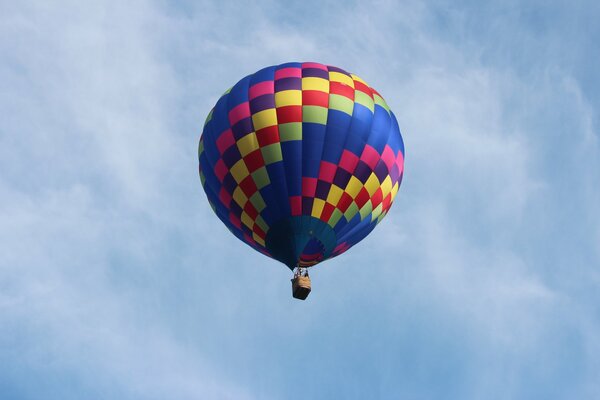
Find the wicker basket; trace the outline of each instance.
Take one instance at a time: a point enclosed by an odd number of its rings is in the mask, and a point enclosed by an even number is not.
[[[298,299],[305,300],[309,294],[311,290],[311,282],[309,276],[297,276],[291,279],[292,285],[292,291],[293,297]]]

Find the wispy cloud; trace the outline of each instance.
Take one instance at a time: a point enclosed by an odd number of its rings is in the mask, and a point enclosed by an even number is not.
[[[593,398],[600,393],[598,294],[600,250],[598,99],[590,88],[598,84],[582,64],[599,62],[584,34],[598,32],[584,23],[599,10],[555,5],[547,8],[508,3],[474,7],[461,4],[394,2],[286,5],[263,0],[252,5],[184,2],[173,5],[138,0],[126,5],[114,2],[68,3],[58,6],[22,2],[0,5],[0,86],[0,360],[0,394],[14,398],[251,398]],[[406,141],[406,174],[396,205],[383,223],[356,249],[315,269],[314,290],[308,303],[291,301],[288,271],[239,243],[212,214],[203,197],[197,174],[196,146],[205,115],[221,93],[242,76],[264,66],[291,60],[314,60],[340,66],[357,73],[382,92],[397,115]],[[564,37],[549,27],[560,26]]]

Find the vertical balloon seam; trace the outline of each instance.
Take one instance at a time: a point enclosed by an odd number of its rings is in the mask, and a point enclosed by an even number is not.
[[[352,86],[354,93],[354,97],[352,111],[351,123],[348,132],[355,132],[355,126],[358,120],[357,111],[359,107],[356,102],[356,82],[351,73],[349,73],[350,77],[352,80]],[[352,215],[349,215],[347,219],[348,223],[344,226],[337,232],[338,236],[338,243],[343,236],[345,231],[350,228],[353,224],[352,222],[360,210],[357,209]],[[351,152],[348,148],[349,146],[348,140],[349,142],[351,135],[350,133],[346,137],[346,143],[344,143],[344,148]],[[350,173],[352,178],[356,169],[356,165]],[[360,157],[360,153],[355,156]],[[352,200],[354,204],[354,197]]]
[[[373,195],[369,194],[369,200],[371,206],[371,210],[368,215],[362,216],[361,212],[369,203],[367,203],[358,211],[361,216],[360,221],[357,217],[354,224],[350,223],[344,227],[340,232],[339,245],[345,242],[349,242],[351,247],[352,246],[357,243],[354,236],[356,233],[364,230],[369,232],[373,230],[375,225],[373,217],[377,207],[373,208]],[[378,117],[377,107],[384,109],[378,112],[380,116],[382,111],[387,113],[389,119],[389,111],[375,101],[374,95],[376,94],[381,97],[372,87],[367,84],[364,84],[369,91],[369,95],[373,104],[372,118],[371,118],[369,127],[367,131],[369,135],[367,137],[363,147],[363,153],[366,146],[370,146],[376,149],[374,141],[375,139],[373,129],[373,125]],[[391,122],[388,128],[388,133],[382,145],[384,149],[389,141]],[[359,76],[353,75],[359,82],[363,80]],[[371,166],[369,176],[375,173]],[[378,182],[381,186],[381,182],[377,176]],[[380,151],[377,152],[381,155]]]
[[[300,216],[299,220],[293,221],[300,223],[300,229],[298,230],[294,229],[294,234],[295,238],[294,242],[295,246],[294,252],[295,258],[295,263],[299,265],[302,251],[304,251],[297,246],[301,243],[305,247],[304,238],[305,232],[311,229],[306,224],[306,220],[303,216],[304,198],[303,194],[302,181],[304,177],[304,155],[305,145],[307,144],[304,118],[305,120],[304,105],[304,63],[299,63],[300,77],[300,103],[301,119],[300,117],[301,135],[302,141],[299,147],[301,151],[300,164],[300,198],[299,202],[300,212]]]
[[[353,95],[352,102],[352,115],[350,115],[350,120],[349,124],[347,128],[347,132],[351,132],[354,124],[355,124],[354,114],[355,100],[355,92],[354,81],[352,78],[351,74],[343,70],[344,75],[348,76],[352,83],[352,97]],[[348,142],[350,137],[349,133],[344,139],[342,150],[338,158],[338,165],[345,150],[346,152],[348,148]],[[334,229],[336,236],[336,246],[340,244],[339,241],[339,231]],[[348,219],[344,212],[344,217],[349,224],[351,219],[352,218]],[[343,191],[347,188],[348,182],[346,182],[346,188],[342,188]],[[350,177],[352,176],[352,172],[348,171],[350,172]]]
[[[356,132],[361,141],[361,153],[355,155],[359,160],[362,152],[367,142],[370,132],[363,126],[361,126],[357,129],[355,122],[360,122],[359,114],[361,107],[366,107],[358,101],[358,95],[359,90],[357,86],[357,75],[350,73],[350,77],[353,81],[354,93],[354,102],[352,119],[353,123],[350,129],[349,140],[353,132]],[[356,210],[353,215],[349,216],[348,222],[345,226],[341,228],[338,234],[341,239],[346,231],[359,224],[363,219],[358,217],[360,214],[360,207],[356,207]],[[354,177],[359,164],[357,163],[351,173]],[[369,121],[369,127],[372,122],[372,115]],[[358,133],[363,133],[366,137],[364,138]],[[353,203],[358,206],[354,197]],[[359,128],[361,132],[358,131]]]
[[[320,160],[316,178],[318,179],[321,174],[321,168],[323,160],[323,156],[325,144],[324,140],[326,132],[327,124],[327,118],[323,127],[324,128],[320,128],[323,132],[323,143],[320,150],[320,154],[318,158]],[[329,100],[330,86],[329,75],[327,81],[327,104],[325,108],[326,115],[328,119],[329,113]],[[327,71],[328,76],[328,68],[321,64],[317,64],[321,67],[325,67],[325,71]],[[323,254],[325,251],[324,244],[320,243],[323,248]],[[303,105],[304,103],[304,86],[303,88]],[[323,209],[320,214],[323,215]],[[305,175],[303,170],[303,172],[303,178]],[[303,73],[303,79],[304,77],[304,71]],[[328,221],[322,221],[326,223]],[[321,229],[321,234],[323,229]],[[304,65],[303,68],[304,70]],[[304,197],[303,200],[304,202]]]
[[[404,145],[403,140],[401,134],[399,134],[398,138],[398,142],[399,146],[398,151],[399,152],[395,154],[396,158],[396,162],[397,164],[398,153],[402,154],[402,170],[399,169],[400,168],[398,165],[398,174],[399,174],[397,182],[397,187],[396,191],[393,195],[391,200],[393,202],[399,190],[403,176],[404,168]],[[400,129],[397,120],[395,116],[392,111],[392,125],[399,133]]]
[[[349,124],[347,128],[348,133],[352,131],[356,121],[354,117],[354,112],[356,96],[355,90],[354,80],[350,73],[342,70],[343,74],[347,76],[352,84],[352,113],[350,116]],[[351,222],[352,218],[348,218],[347,209],[344,213],[343,218],[347,221],[341,228],[339,225],[339,220],[334,230],[336,234],[336,248],[340,245],[341,241],[340,236],[340,230],[345,226]],[[344,140],[342,147],[342,151],[338,157],[337,163],[339,164],[340,160],[344,153],[344,151],[348,151],[348,143],[350,139],[350,135],[347,135]],[[352,176],[352,172],[349,171],[349,180],[345,183],[345,187],[341,189],[345,192],[348,186],[348,184]],[[352,198],[352,203],[354,200]]]
[[[361,78],[354,74],[353,73],[353,78],[355,77],[357,81],[362,82],[369,92],[368,94],[372,103],[373,110],[371,110],[371,116],[368,127],[366,130],[367,133],[366,140],[363,147],[363,154],[367,146],[370,142],[369,141],[374,134],[373,129],[373,125],[375,121],[376,116],[375,111],[375,103],[372,88]],[[368,200],[363,207],[372,202],[370,195]],[[363,218],[361,213],[361,221],[368,218],[366,216]],[[373,172],[371,170],[371,175]]]
[[[333,236],[333,246],[328,249],[324,247],[322,258],[319,262],[328,259],[333,251],[337,243],[337,235],[335,232],[335,224],[331,223],[335,213],[338,209],[339,201],[335,204],[329,203],[330,195],[335,184],[335,174],[339,166],[330,162],[325,160],[325,152],[326,148],[329,144],[327,140],[332,138],[331,128],[333,127],[333,121],[331,121],[334,114],[332,108],[331,98],[332,92],[332,82],[330,70],[330,66],[325,66],[327,73],[328,86],[327,101],[327,119],[325,123],[323,142],[320,158],[321,162],[318,176],[321,177],[321,170],[323,167],[323,163],[335,165],[335,170],[330,178],[329,186],[327,191],[324,195],[325,204],[333,208],[325,219],[321,220],[324,222],[323,229],[329,227]]]
[[[324,135],[324,145],[323,145],[320,158],[322,162],[332,163],[331,160],[325,160],[325,151],[330,142],[332,137],[335,133],[333,132],[332,128],[334,124],[333,119],[333,115],[331,107],[332,105],[331,101],[332,91],[331,87],[332,83],[331,75],[330,66],[326,66],[327,70],[328,78],[329,82],[328,105],[328,112]],[[337,204],[335,204],[336,208],[326,223],[334,230],[335,224],[332,227],[331,223],[334,216],[335,211],[338,211]],[[331,193],[334,185],[335,175],[334,173],[334,178],[330,187],[326,195],[326,199],[329,199]],[[320,166],[319,171],[319,176],[321,176],[321,172],[322,166]],[[338,167],[336,162],[336,173]],[[337,237],[336,240],[337,243]]]
[[[361,83],[362,79],[354,74],[349,74],[354,82],[355,94],[355,98],[353,112],[353,124],[355,120],[354,118],[358,119],[358,113],[361,107],[368,108],[359,102],[356,101],[356,92],[360,90],[357,87],[357,82]],[[347,223],[338,233],[341,238],[344,234],[344,233],[350,230],[355,226],[360,224],[364,218],[357,219],[356,222],[352,223],[356,215],[360,215],[360,211],[362,208],[361,206],[350,219]],[[364,126],[362,129],[366,132],[365,139],[361,138],[362,143],[362,151],[364,148],[368,142],[368,139],[371,133],[370,131],[373,121],[374,114],[371,114],[368,123],[368,130]],[[352,173],[354,175],[358,166],[358,163]],[[363,85],[370,89],[367,83]],[[351,126],[350,132],[353,131]],[[372,99],[372,92],[371,94],[371,101]],[[362,155],[358,155],[359,158]]]
[[[325,149],[326,144],[327,132],[329,127],[329,123],[328,125],[331,109],[330,97],[331,93],[331,81],[328,66],[324,66],[327,74],[328,89],[327,96],[327,117],[325,123],[323,135],[323,144],[321,148],[321,153],[319,159],[321,160],[321,164],[319,166],[319,171],[317,176],[321,176],[321,170],[324,159]],[[330,257],[329,255],[333,249],[329,250],[329,254],[325,254],[327,250],[323,244],[322,255],[322,261]],[[333,177],[332,181],[328,191],[325,195],[325,201],[327,201],[330,192],[333,185]],[[327,219],[322,221],[327,225],[323,226],[330,226],[329,222],[331,218],[331,214]],[[337,243],[337,236],[335,240]],[[333,205],[334,207],[338,204],[334,204],[336,205]],[[333,227],[331,227],[331,228],[333,232]],[[333,210],[331,213],[333,214]]]
[[[282,214],[277,200],[263,197],[261,190],[270,186],[274,188],[274,183],[270,179],[262,151],[263,147],[260,143],[259,137],[260,129],[257,131],[253,120],[255,115],[262,110],[256,108],[256,100],[264,96],[273,96],[273,93],[262,93],[252,98],[252,88],[266,81],[258,81],[262,78],[258,74],[267,71],[273,71],[274,67],[267,67],[249,76],[248,82],[249,84],[247,94],[249,105],[252,128],[252,132],[255,137],[257,149],[253,151],[260,153],[260,157],[262,166],[256,170],[260,170],[263,167],[268,180],[269,178],[269,183],[263,186],[262,182],[257,182],[253,171],[250,176],[257,189],[253,196],[258,196],[262,201],[264,205],[262,209],[258,213],[255,224],[259,225],[259,218],[261,218],[266,228],[263,231],[264,236],[263,241],[266,241],[266,236],[271,226],[275,221],[271,220],[272,214],[278,215]],[[267,253],[266,244],[258,243],[263,247]]]
[[[213,187],[211,182],[216,182],[220,180],[216,174],[215,168],[217,160],[212,161],[210,155],[210,147],[216,138],[217,135],[213,127],[219,114],[215,106],[212,112],[212,116],[205,126],[203,131],[205,146],[203,157],[205,161],[210,168],[205,168],[209,171],[206,173],[212,175],[212,178],[207,177],[207,182],[205,185],[205,191],[207,191],[207,197],[210,197],[208,193],[212,193],[212,195],[216,200],[222,204],[222,201],[217,193],[216,194],[217,187]],[[234,229],[229,219],[229,211],[227,211],[227,215],[225,215],[226,206],[225,203],[222,211],[218,206],[214,211],[228,229],[239,239],[241,238],[238,232]],[[219,100],[226,96],[226,91]]]
[[[279,219],[284,218],[289,208],[287,180],[285,179],[276,180],[274,181],[265,166],[270,182],[269,184],[272,197],[266,201],[270,206],[275,206],[278,212],[276,214]],[[275,143],[281,148],[281,133],[279,127],[279,122],[276,110],[275,91],[275,73],[278,67],[273,65],[270,69],[269,79],[273,82],[273,92],[269,94],[273,97],[273,103],[275,107],[275,123],[274,128],[277,132],[277,141],[273,143],[268,144],[273,146]],[[281,163],[274,163],[270,164],[270,169],[277,169],[281,171],[281,176],[285,177],[285,166]],[[276,196],[276,192],[284,193],[285,201],[281,202],[281,196]],[[272,221],[272,225],[277,223],[277,220]],[[277,188],[284,190],[278,192]],[[268,226],[270,231],[272,226]],[[267,146],[261,146],[261,152],[262,148]],[[268,231],[264,233],[268,235]]]
[[[239,84],[244,78],[234,85],[226,95],[223,101],[226,105],[224,115],[221,117],[227,122],[227,129],[231,130],[235,139],[235,134],[233,131],[233,127],[229,115],[234,106],[231,103],[233,96],[231,94],[236,92],[236,88]],[[235,189],[232,189],[231,193],[232,197],[232,202],[236,204],[241,207],[238,203],[235,195]],[[243,241],[251,246],[251,243],[244,239],[243,234],[243,230],[240,225],[238,228]],[[231,151],[231,147],[236,146],[235,141],[221,156],[222,160],[226,151]],[[228,173],[231,173],[232,166],[228,166]],[[219,135],[223,135],[223,132],[219,132]],[[230,210],[230,214],[234,214],[232,210]],[[238,184],[236,180],[236,190]]]
[[[201,136],[202,152],[199,151],[199,158],[200,168],[202,172],[201,177],[204,176],[204,187],[209,189],[212,196],[207,195],[208,200],[210,205],[214,212],[218,215],[214,199],[216,198],[215,193],[215,189],[211,183],[212,182],[217,179],[212,168],[204,168],[202,165],[202,158],[204,158],[206,165],[210,167],[211,163],[208,157],[208,153],[204,146],[204,137],[210,135],[210,121],[207,116],[207,120],[203,129],[203,133]],[[200,151],[200,145],[199,148]]]
[[[227,129],[219,134],[223,134],[230,130],[235,141],[226,151],[236,150],[240,157],[236,161],[232,161],[232,165],[228,167],[228,173],[232,175],[235,182],[235,187],[231,193],[235,208],[239,208],[238,212],[241,213],[239,217],[231,212],[239,221],[239,225],[238,229],[242,240],[250,246],[262,252],[256,241],[252,237],[252,231],[247,225],[247,218],[244,218],[245,209],[249,200],[243,191],[240,185],[242,178],[235,175],[234,169],[236,165],[241,162],[246,169],[245,163],[239,149],[238,142],[241,138],[248,134],[248,131],[242,136],[238,134],[238,129],[244,129],[238,124],[245,119],[241,118],[233,124],[231,119],[239,116],[231,116],[232,111],[244,106],[244,100],[238,104],[234,104],[237,99],[235,95],[239,96],[241,87],[244,83],[249,81],[249,76],[246,76],[236,83],[229,91],[224,101],[226,102],[226,112],[223,118],[226,122]],[[240,199],[240,197],[245,198],[245,201]],[[249,122],[251,125],[251,118]],[[241,113],[244,111],[238,111]]]
[[[331,144],[335,146],[334,136],[335,134],[335,123],[340,121],[334,121],[334,115],[332,108],[333,91],[332,86],[334,84],[332,72],[335,72],[339,74],[346,75],[350,78],[348,74],[344,71],[335,67],[327,66],[328,76],[330,88],[329,92],[328,103],[329,112],[325,134],[325,143],[321,157],[321,159],[325,159],[325,148],[329,145],[328,140],[333,142]],[[324,257],[323,261],[332,257],[339,240],[335,228],[340,225],[340,220],[345,217],[339,207],[340,203],[339,197],[335,205],[335,209],[331,216],[327,222],[332,229],[335,239],[334,249]],[[337,150],[339,150],[335,156],[335,160],[331,159],[327,161],[336,165],[336,169],[334,175],[332,184],[329,188],[326,198],[329,199],[335,186],[344,194],[344,187],[338,186],[339,182],[335,179],[340,169],[339,162],[340,158],[344,151],[345,145],[345,140]],[[354,93],[352,89],[352,103],[354,103]],[[335,215],[340,215],[334,223]],[[336,112],[344,113],[346,115],[343,111],[336,109]],[[349,116],[349,124],[351,124],[351,116]]]
[[[238,238],[241,239],[241,238],[237,231],[233,229],[228,219],[228,215],[224,215],[225,211],[221,210],[221,208],[216,205],[217,202],[221,203],[218,194],[216,192],[217,188],[213,186],[212,182],[218,181],[213,168],[210,167],[212,163],[209,158],[209,152],[205,150],[200,155],[200,166],[202,163],[202,159],[207,164],[207,168],[202,168],[203,173],[205,176],[205,183],[203,186],[210,204],[213,211],[222,222],[228,230]],[[215,134],[212,128],[211,120],[203,127],[203,138],[207,137],[211,138],[211,134]]]
[[[242,85],[243,91],[245,94],[245,98],[244,100],[248,102],[248,111],[250,115],[249,117],[250,131],[245,134],[240,140],[249,136],[253,135],[256,140],[256,130],[254,125],[253,116],[252,112],[250,108],[250,100],[249,96],[250,90],[250,84],[252,75],[249,75]],[[247,227],[253,232],[251,237],[255,242],[254,225],[256,225],[256,221],[260,215],[260,212],[257,217],[254,218],[253,225],[252,227]],[[249,170],[243,155],[241,159],[246,169]],[[253,183],[254,181],[251,175],[249,175]],[[249,197],[247,202],[250,202]]]
[[[317,177],[322,176],[323,166],[324,161],[328,163],[330,162],[325,160],[325,150],[328,143],[328,134],[330,131],[331,126],[330,122],[331,118],[331,105],[330,101],[331,91],[331,79],[328,66],[324,66],[327,72],[328,87],[327,100],[327,117],[324,128],[323,137],[323,146],[321,147],[320,162]],[[332,182],[326,194],[324,194],[325,199],[326,203],[330,193],[333,186],[333,178]],[[328,226],[331,219],[331,214],[327,220],[327,221],[323,220]]]
[[[376,224],[376,220],[372,218],[374,210],[371,210],[370,214],[361,219],[361,221],[356,224],[342,235],[342,241],[352,242],[352,247],[365,237],[373,230]],[[393,129],[393,125],[390,123],[387,134],[386,140],[384,146],[389,143],[390,134]],[[369,133],[370,133],[369,138],[374,134],[373,129],[372,131],[372,124]],[[374,120],[376,115],[376,108],[374,114]],[[367,140],[367,144],[372,143]],[[363,230],[366,234],[362,235]],[[356,238],[360,238],[359,240],[355,240]],[[371,199],[368,201],[372,201],[372,197]],[[370,221],[368,217],[371,217]],[[369,87],[371,90],[373,89]],[[379,183],[381,184],[381,180]]]
[[[287,151],[286,146],[283,145],[284,142],[281,139],[281,130],[279,130],[279,145],[281,150],[283,169],[285,179],[283,179],[285,186],[286,191],[285,195],[285,200],[287,203],[287,207],[286,207],[289,211],[289,215],[281,215],[282,220],[290,217],[293,213],[293,206],[291,200],[292,190],[290,187],[291,182],[288,182],[289,170],[291,168],[291,164],[289,167],[285,162]],[[283,69],[284,64],[276,65],[275,72],[273,78],[273,96],[275,96],[275,106],[276,110],[279,108],[276,94],[282,91],[277,83],[277,73]],[[296,244],[296,240],[295,237],[292,241],[293,251],[295,255],[297,251]],[[279,116],[277,112],[276,119],[279,125]],[[300,111],[302,108],[300,106]]]
[[[302,208],[303,204],[302,187],[302,179],[304,175],[304,165],[303,161],[304,155],[305,133],[304,126],[305,115],[304,110],[304,102],[303,67],[303,63],[299,63],[300,75],[300,113],[301,117],[300,120],[301,134],[300,155],[300,165],[300,217],[303,213]],[[303,250],[296,247],[303,238],[299,237],[306,231],[307,227],[305,224],[305,219],[301,217],[300,222],[301,230],[294,233],[297,238],[294,242],[295,246],[294,253],[296,258],[295,262],[299,263],[300,256]]]
[[[387,130],[381,151],[379,152],[380,156],[384,152],[390,141],[390,137],[393,131],[393,126],[390,113],[387,109],[376,101],[375,102],[375,113],[379,107],[380,108],[379,115],[384,116],[389,123]],[[383,210],[383,192],[381,195],[381,200],[378,205],[374,207],[370,215],[372,223],[378,224],[379,220],[378,217],[382,214]],[[381,186],[385,181],[386,177],[380,179],[378,175],[379,184],[379,188],[375,191],[381,191]],[[371,88],[374,97],[377,96],[385,103],[385,101],[381,95]],[[380,158],[375,168],[376,170],[378,165],[383,162]],[[381,206],[381,210],[377,216],[375,217],[377,210]],[[386,172],[387,177],[389,177],[389,171]]]
[[[249,235],[244,228],[248,228],[243,220],[243,215],[245,204],[240,204],[236,195],[236,191],[241,191],[239,183],[232,174],[233,166],[240,160],[236,160],[231,166],[227,166],[228,170],[225,176],[229,175],[235,182],[235,186],[228,192],[231,197],[229,209],[233,205],[234,210],[229,210],[229,214],[230,224],[236,228],[235,236],[252,248],[262,252],[259,246],[252,240],[248,240]],[[234,108],[231,103],[234,99],[232,92],[235,93],[240,83],[249,78],[244,76],[240,81],[225,92],[222,97],[222,101],[224,112],[217,115],[222,119],[224,123],[222,132],[213,131],[213,134],[220,137],[229,133],[234,137],[233,127],[228,113]],[[236,141],[228,147],[220,157],[222,158],[226,151],[230,151],[233,147],[239,154],[239,149]],[[223,181],[222,188],[227,191]],[[237,216],[236,208],[240,215]]]
[[[305,126],[305,101],[304,78],[304,63],[299,63],[300,75],[300,100],[301,108],[300,106],[301,114],[301,132],[302,141],[300,147],[301,151],[300,166],[300,215],[299,221],[300,229],[293,232],[296,238],[294,242],[296,245],[301,244],[302,248],[296,247],[295,250],[295,263],[300,266],[300,259],[305,246],[306,246],[305,237],[307,231],[310,231],[310,226],[307,225],[307,220],[303,216],[304,198],[303,194],[302,181],[305,175],[305,147],[307,144],[307,140]]]
[[[386,140],[386,146],[389,146],[390,140],[392,135],[394,131],[393,117],[393,113],[390,111],[387,112],[390,114],[390,125],[388,129],[388,134]],[[383,220],[389,209],[389,208],[386,210],[382,210],[382,211],[381,215],[380,213],[381,219],[379,219],[379,215],[375,221],[377,225],[379,222]],[[390,198],[390,207],[391,207],[393,203],[393,199]],[[390,171],[388,171],[388,176],[391,181]],[[392,183],[392,188],[393,186],[393,181]],[[382,203],[383,205],[383,199],[382,201],[381,205]],[[400,149],[397,150],[400,151]]]
[[[278,184],[278,185],[283,187],[283,193],[285,193],[286,204],[280,204],[280,198],[276,197],[271,200],[272,202],[276,203],[279,210],[279,219],[284,218],[286,214],[286,210],[289,209],[289,204],[288,195],[289,191],[286,179],[282,179]],[[275,85],[275,76],[278,66],[274,66],[272,69],[272,75],[268,77],[273,80],[273,103],[275,107],[275,120],[277,132],[277,142],[281,151],[281,131],[279,125],[279,118],[277,114],[277,109]],[[273,163],[273,168],[278,167],[282,172],[281,177],[285,176],[285,166],[281,163],[277,165]],[[273,225],[277,223],[277,221],[273,221]]]

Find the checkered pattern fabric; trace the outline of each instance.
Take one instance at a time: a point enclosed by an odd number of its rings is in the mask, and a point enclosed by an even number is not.
[[[335,67],[314,63],[289,63],[264,69],[242,79],[222,96],[207,117],[199,145],[200,177],[209,201],[216,214],[233,234],[257,250],[272,257],[272,252],[266,241],[270,227],[285,218],[310,216],[326,223],[335,232],[336,244],[327,255],[322,243],[314,238],[306,242],[303,249],[297,250],[297,265],[309,266],[342,253],[364,238],[388,212],[398,191],[403,176],[404,146],[396,119],[381,95],[357,76]],[[295,230],[290,235],[301,234]]]

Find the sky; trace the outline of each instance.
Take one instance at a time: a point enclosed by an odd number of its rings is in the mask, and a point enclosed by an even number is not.
[[[0,1],[0,398],[5,399],[546,399],[600,399],[600,115],[600,6],[594,1],[376,1],[372,2],[310,1],[53,1]],[[197,144],[206,115],[224,90],[260,68],[289,61],[314,61],[341,67],[362,77],[383,95],[399,121],[406,148],[404,181],[390,213],[369,237],[349,251],[312,269],[313,291],[305,303],[291,298],[290,270],[237,241],[212,213],[198,178]]]

